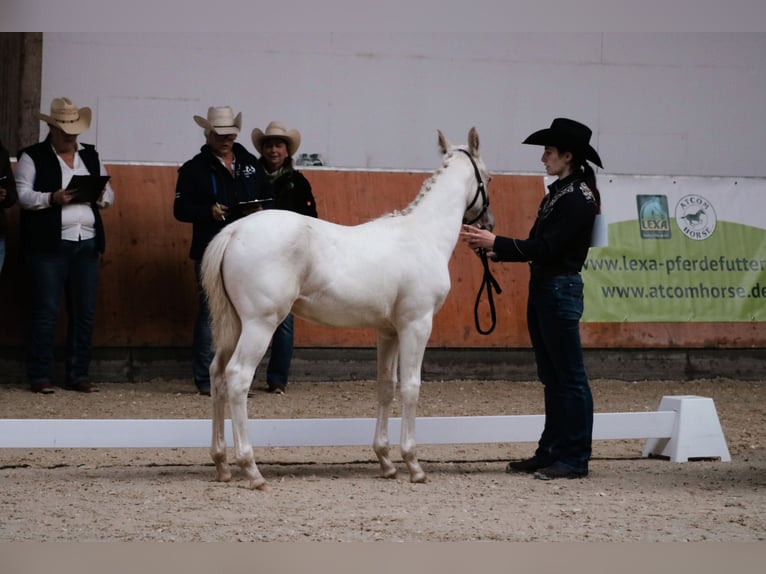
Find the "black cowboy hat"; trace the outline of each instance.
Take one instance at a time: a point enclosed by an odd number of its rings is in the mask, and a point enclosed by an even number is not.
[[[585,158],[599,167],[603,168],[599,155],[589,142],[593,131],[582,123],[566,118],[555,118],[549,128],[534,132],[523,141],[524,144],[563,147],[575,151],[584,152]]]

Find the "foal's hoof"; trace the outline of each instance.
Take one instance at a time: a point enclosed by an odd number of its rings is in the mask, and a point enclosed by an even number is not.
[[[424,472],[420,472],[413,475],[411,475],[410,482],[413,483],[417,483],[422,484],[428,482],[428,478],[426,474]]]
[[[218,482],[222,482],[226,483],[230,482],[232,478],[232,472],[228,469],[223,470],[219,470],[217,473],[216,479]]]
[[[396,478],[397,474],[397,469],[395,465],[389,460],[384,460],[380,462],[381,472],[380,477],[387,479],[392,479]]]
[[[256,480],[251,480],[248,487],[252,490],[258,490],[262,492],[267,492],[271,489],[265,480],[261,478]]]

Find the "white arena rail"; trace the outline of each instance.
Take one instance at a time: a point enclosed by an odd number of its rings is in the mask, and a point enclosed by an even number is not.
[[[210,419],[0,419],[0,448],[209,448],[212,432]],[[694,458],[718,458],[722,461],[731,461],[730,456],[712,399],[698,396],[665,396],[656,412],[595,413],[594,418],[593,440],[624,439],[647,439],[642,456],[663,456],[677,463]],[[371,445],[376,420],[369,418],[336,418],[332,419],[256,419],[248,421],[253,447],[353,446]],[[544,415],[516,415],[508,416],[421,417],[417,419],[417,444],[455,444],[536,442],[541,434],[544,422]],[[400,432],[400,418],[391,418],[388,433],[394,444]],[[226,438],[228,445],[232,444],[230,424],[227,420]]]

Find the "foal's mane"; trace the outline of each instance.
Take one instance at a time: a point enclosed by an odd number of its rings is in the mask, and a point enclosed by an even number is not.
[[[408,206],[401,210],[395,210],[381,216],[378,219],[404,216],[408,214],[417,206],[433,187],[439,177],[449,165],[450,161],[454,156],[457,149],[466,149],[466,146],[462,145],[456,146],[449,150],[444,156],[442,164],[429,178],[425,180],[421,187],[417,196],[412,200]]]

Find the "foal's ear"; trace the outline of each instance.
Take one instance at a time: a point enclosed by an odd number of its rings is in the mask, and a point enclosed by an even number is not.
[[[450,147],[451,147],[449,143],[441,130],[437,130],[438,134],[438,142],[439,148],[442,154],[446,154]]]
[[[478,157],[479,153],[479,136],[477,131],[475,127],[473,127],[469,130],[468,137],[468,145],[470,154],[475,157]]]

